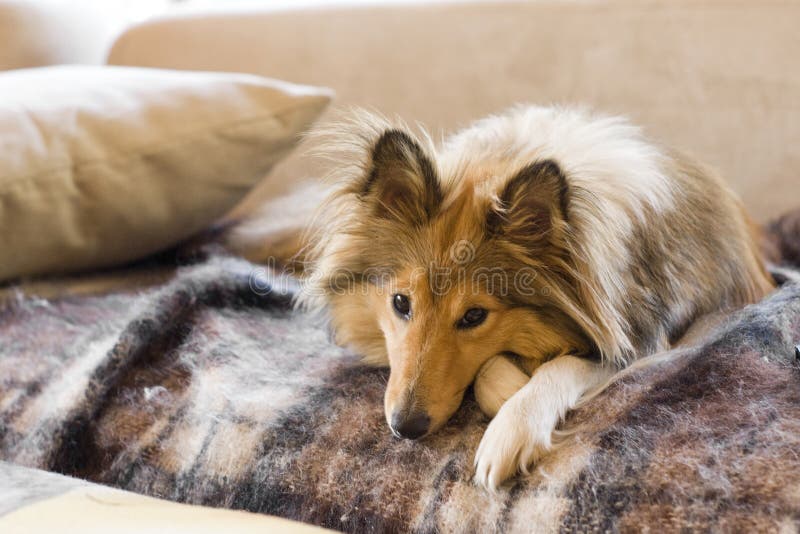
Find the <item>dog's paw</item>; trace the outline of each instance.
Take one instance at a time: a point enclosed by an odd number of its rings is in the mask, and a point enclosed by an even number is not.
[[[506,480],[519,472],[528,473],[531,465],[536,461],[550,448],[552,432],[554,425],[544,420],[537,420],[529,410],[524,409],[523,402],[527,399],[514,397],[501,407],[496,417],[492,420],[483,436],[475,456],[475,483],[493,492]]]

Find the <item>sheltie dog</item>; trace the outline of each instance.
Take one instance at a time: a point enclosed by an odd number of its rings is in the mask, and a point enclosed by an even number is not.
[[[634,360],[668,349],[698,317],[756,302],[773,287],[757,248],[757,235],[733,192],[712,172],[677,153],[650,143],[627,121],[569,108],[521,107],[479,121],[436,146],[429,136],[363,111],[321,132],[339,177],[332,194],[322,206],[309,235],[303,303],[327,314],[337,342],[363,355],[367,362],[391,367],[384,403],[386,420],[395,437],[418,439],[438,430],[457,409],[471,384],[481,407],[492,419],[475,454],[475,482],[493,489],[520,470],[524,472],[549,449],[555,426],[585,393]]]

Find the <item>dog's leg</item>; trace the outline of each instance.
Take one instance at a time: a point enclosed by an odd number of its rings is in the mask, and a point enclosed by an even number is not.
[[[614,371],[598,363],[574,356],[560,356],[538,367],[528,382],[503,405],[488,427],[478,448],[475,459],[475,482],[492,490],[518,471],[527,473],[530,465],[537,460],[550,448],[552,432],[563,417],[578,401],[582,395],[611,376]]]
[[[474,392],[476,400],[483,413],[492,418],[496,416],[501,406],[523,387],[530,379],[530,375],[526,373],[515,364],[508,356],[499,355],[491,358],[482,366],[477,375],[474,384]]]

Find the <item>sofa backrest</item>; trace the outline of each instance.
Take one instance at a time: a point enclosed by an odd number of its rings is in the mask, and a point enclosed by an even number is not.
[[[205,70],[244,71],[303,83],[325,85],[336,89],[338,105],[364,105],[413,122],[420,121],[438,134],[518,102],[585,104],[606,112],[624,114],[643,126],[651,137],[683,150],[718,168],[743,198],[754,217],[763,221],[800,202],[800,3],[777,1],[708,0],[667,2],[542,0],[534,2],[446,2],[301,8],[184,15],[146,22],[125,32],[113,46],[108,62],[114,64]],[[249,205],[316,171],[303,156],[295,155],[256,191]]]

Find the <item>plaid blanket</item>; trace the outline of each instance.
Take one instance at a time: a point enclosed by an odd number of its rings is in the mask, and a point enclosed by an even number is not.
[[[361,366],[356,358],[333,345],[323,325],[291,308],[291,282],[262,292],[252,289],[258,266],[230,257],[214,257],[180,269],[168,283],[145,291],[47,300],[22,297],[0,309],[0,460],[36,467],[175,501],[270,513],[350,532],[639,531],[647,527],[656,532],[695,530],[758,531],[796,530],[800,521],[800,372],[794,349],[800,341],[800,283],[788,281],[762,302],[734,314],[697,346],[627,374],[598,397],[569,415],[563,442],[528,475],[493,495],[471,484],[473,454],[488,422],[470,397],[444,429],[419,443],[392,438],[384,420],[382,400],[387,371]],[[771,227],[775,250],[798,250],[799,225],[784,221]]]

